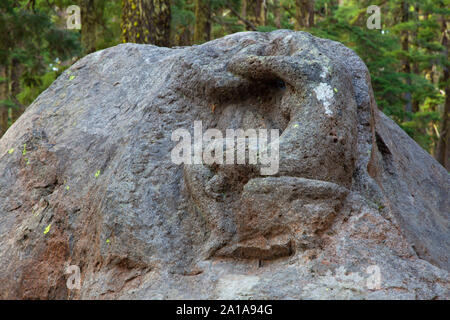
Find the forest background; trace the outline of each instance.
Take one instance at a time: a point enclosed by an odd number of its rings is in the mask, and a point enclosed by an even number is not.
[[[302,30],[317,36],[338,41],[353,49],[364,61],[369,68],[374,92],[378,107],[400,125],[414,140],[438,160],[446,169],[450,171],[450,129],[449,28],[450,0],[207,0],[0,0],[0,137],[18,118],[38,95],[44,90],[68,67],[87,54],[125,42],[144,43],[170,47],[198,44],[236,32],[247,31],[257,31],[266,32],[278,29]],[[380,8],[380,28],[369,28],[367,21],[373,15],[366,9],[374,4]],[[81,29],[69,29],[67,21],[73,22],[73,11],[66,11],[73,4],[80,8]]]

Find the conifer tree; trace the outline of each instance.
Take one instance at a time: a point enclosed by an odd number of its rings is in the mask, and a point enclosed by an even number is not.
[[[170,45],[170,31],[171,11],[170,0],[122,0],[122,21],[121,25],[123,42],[145,43],[169,47]]]
[[[195,24],[194,39],[194,43],[202,43],[211,40],[211,0],[195,0]]]

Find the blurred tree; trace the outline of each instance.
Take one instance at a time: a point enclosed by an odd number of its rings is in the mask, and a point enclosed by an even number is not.
[[[443,75],[441,83],[445,96],[445,101],[442,116],[439,139],[437,144],[436,153],[436,158],[446,169],[450,171],[450,73],[449,52],[449,32],[446,19],[445,14],[441,14],[442,47],[443,45],[442,54],[442,58]],[[440,7],[444,10],[444,1],[440,1]]]
[[[306,27],[310,27],[308,28],[314,27],[314,0],[296,0],[296,30],[300,30]]]
[[[87,54],[97,51],[97,41],[96,37],[97,33],[97,29],[98,13],[99,5],[101,1],[97,0],[77,0],[77,4],[81,7],[81,42],[84,49],[84,53]]]
[[[171,45],[183,46],[192,45],[193,41],[194,28],[195,24],[195,5],[194,0],[173,0],[171,8],[171,40]]]
[[[275,0],[273,1],[273,5],[274,23],[276,28],[279,29],[281,28],[281,14],[282,16],[281,9],[280,0]]]
[[[170,45],[170,29],[171,11],[170,0],[122,0],[122,36],[123,42],[145,43],[169,47]]]
[[[8,105],[5,103],[8,99],[8,84],[7,80],[6,69],[4,66],[0,65],[0,137],[5,133],[8,127],[8,109],[9,111]]]
[[[211,0],[195,0],[195,22],[194,39],[194,43],[199,44],[197,43],[201,43],[211,40]]]
[[[15,122],[25,110],[26,107],[16,99],[21,92],[21,77],[24,70],[24,67],[21,62],[18,58],[13,58],[11,62],[10,74],[9,75],[10,80],[9,86],[10,90],[9,94],[10,98],[15,105],[13,109],[12,107],[12,112],[11,116],[12,118],[12,122]]]
[[[55,58],[64,59],[71,57],[78,52],[79,48],[76,34],[57,28],[48,13],[37,6],[36,1],[1,0],[0,6],[0,51],[0,134],[22,114],[26,107],[21,101],[21,95],[26,88],[41,87],[40,77],[48,71],[49,65]]]
[[[248,30],[265,32],[279,28],[304,30],[318,36],[338,41],[353,49],[365,62],[370,72],[375,98],[380,109],[394,120],[414,139],[448,168],[450,150],[449,103],[448,18],[450,10],[450,0],[171,0],[14,0],[1,0],[0,5],[0,105],[0,134],[23,110],[43,90],[73,61],[66,58],[73,56],[77,40],[80,34],[84,49],[84,54],[111,46],[124,41],[162,45],[186,46],[218,38],[231,33]],[[76,2],[82,9],[82,30],[72,32],[62,31],[65,27],[64,14],[66,7]],[[381,9],[382,28],[369,30],[366,25],[369,15],[366,8],[371,5],[378,5]]]
[[[245,9],[246,17],[254,26],[261,26],[265,25],[266,19],[266,14],[265,1],[263,0],[254,0],[250,1],[246,1],[246,7],[243,6],[243,9]]]
[[[402,66],[402,70],[405,75],[406,85],[407,90],[404,92],[405,108],[404,106],[405,114],[410,115],[412,112],[412,95],[409,89],[411,88],[411,69],[409,53],[409,29],[411,26],[409,23],[410,9],[408,1],[404,0],[401,3],[401,21],[405,27],[402,31],[402,53],[403,57]]]

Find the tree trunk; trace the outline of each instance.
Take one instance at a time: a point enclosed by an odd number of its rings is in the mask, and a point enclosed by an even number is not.
[[[267,0],[262,0],[261,6],[260,9],[260,25],[265,26],[266,26],[267,22]]]
[[[250,23],[257,27],[263,25],[265,21],[264,22],[265,18],[264,7],[265,0],[253,0],[251,1],[247,1],[246,6],[246,16],[243,17],[247,18],[250,22]]]
[[[419,111],[419,101],[417,99],[413,99],[412,102],[412,112],[415,113]],[[413,73],[420,76],[420,71],[418,62],[414,62],[413,67]]]
[[[303,28],[309,27],[313,27],[314,25],[314,0],[296,0],[296,23],[295,27],[297,31]]]
[[[415,15],[414,19],[416,22],[415,26],[415,30],[413,31],[412,38],[417,40],[416,41],[415,45],[419,47],[419,45],[417,42],[419,31],[419,18],[420,12],[419,3],[417,2],[414,4],[415,8]],[[412,70],[414,74],[420,76],[420,70],[418,60],[417,62],[417,58],[413,63],[413,70]],[[419,111],[419,102],[417,99],[413,99],[412,104],[412,112],[415,113]]]
[[[305,27],[306,25],[305,20],[305,11],[304,4],[305,0],[296,0],[296,17],[295,30],[299,30]]]
[[[17,96],[21,91],[20,79],[23,71],[23,67],[21,63],[17,60],[13,59],[11,67],[10,76],[10,97],[12,101],[15,105],[12,109],[12,124],[22,115],[25,110],[25,106],[19,103],[17,99]]]
[[[8,127],[8,108],[6,104],[1,102],[4,101],[8,99],[8,85],[6,68],[4,66],[0,66],[0,78],[0,139],[6,131]]]
[[[210,0],[195,0],[195,20],[194,39],[194,43],[198,44],[206,42],[211,39],[211,7]]]
[[[95,4],[96,0],[78,0],[78,3],[81,9],[81,42],[85,53],[88,54],[96,51],[96,27],[97,23],[96,8]]]
[[[170,23],[171,17],[170,0],[122,0],[122,19],[121,23],[122,33],[122,42],[145,43],[168,47],[170,46]]]
[[[406,55],[403,61],[403,68],[402,66],[403,71],[406,75],[406,84],[411,87],[411,76],[410,78],[411,71],[411,67],[408,55],[409,53],[409,31],[404,31],[402,43],[402,49],[405,55]],[[405,112],[412,113],[412,96],[410,90],[404,93],[405,104],[405,108],[404,106]],[[409,20],[409,6],[407,1],[402,1],[402,22],[407,23]],[[408,115],[406,119],[411,119]]]
[[[241,15],[243,18],[247,18],[247,0],[242,0],[241,3]]]
[[[313,0],[309,0],[308,3],[308,26],[309,28],[314,27],[315,22],[314,20],[315,16],[314,12],[315,6],[315,1]]]
[[[447,84],[445,91],[446,96],[444,110],[442,117],[441,124],[440,135],[437,146],[436,157],[437,161],[441,163],[449,172],[450,170],[450,110],[450,85]],[[445,78],[448,83],[449,79],[449,72],[447,69],[446,73]]]
[[[275,20],[274,18],[275,26],[279,29],[281,29],[281,11],[280,0],[274,0],[274,14]]]
[[[450,170],[450,114],[450,71],[447,65],[444,62],[443,69],[443,82],[445,85],[445,104],[443,113],[441,118],[440,135],[437,146],[436,151],[436,160],[442,164],[447,170]],[[443,16],[442,21],[442,31],[443,33],[442,44],[444,48],[443,54],[446,59],[443,61],[448,61],[448,45],[449,47],[447,26],[445,18]]]

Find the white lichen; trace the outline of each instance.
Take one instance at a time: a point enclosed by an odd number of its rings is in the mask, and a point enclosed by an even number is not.
[[[330,85],[322,82],[315,89],[314,87],[314,91],[318,100],[324,105],[326,115],[331,116],[332,114],[332,110],[328,107],[330,106],[333,99],[334,95],[333,91]]]

